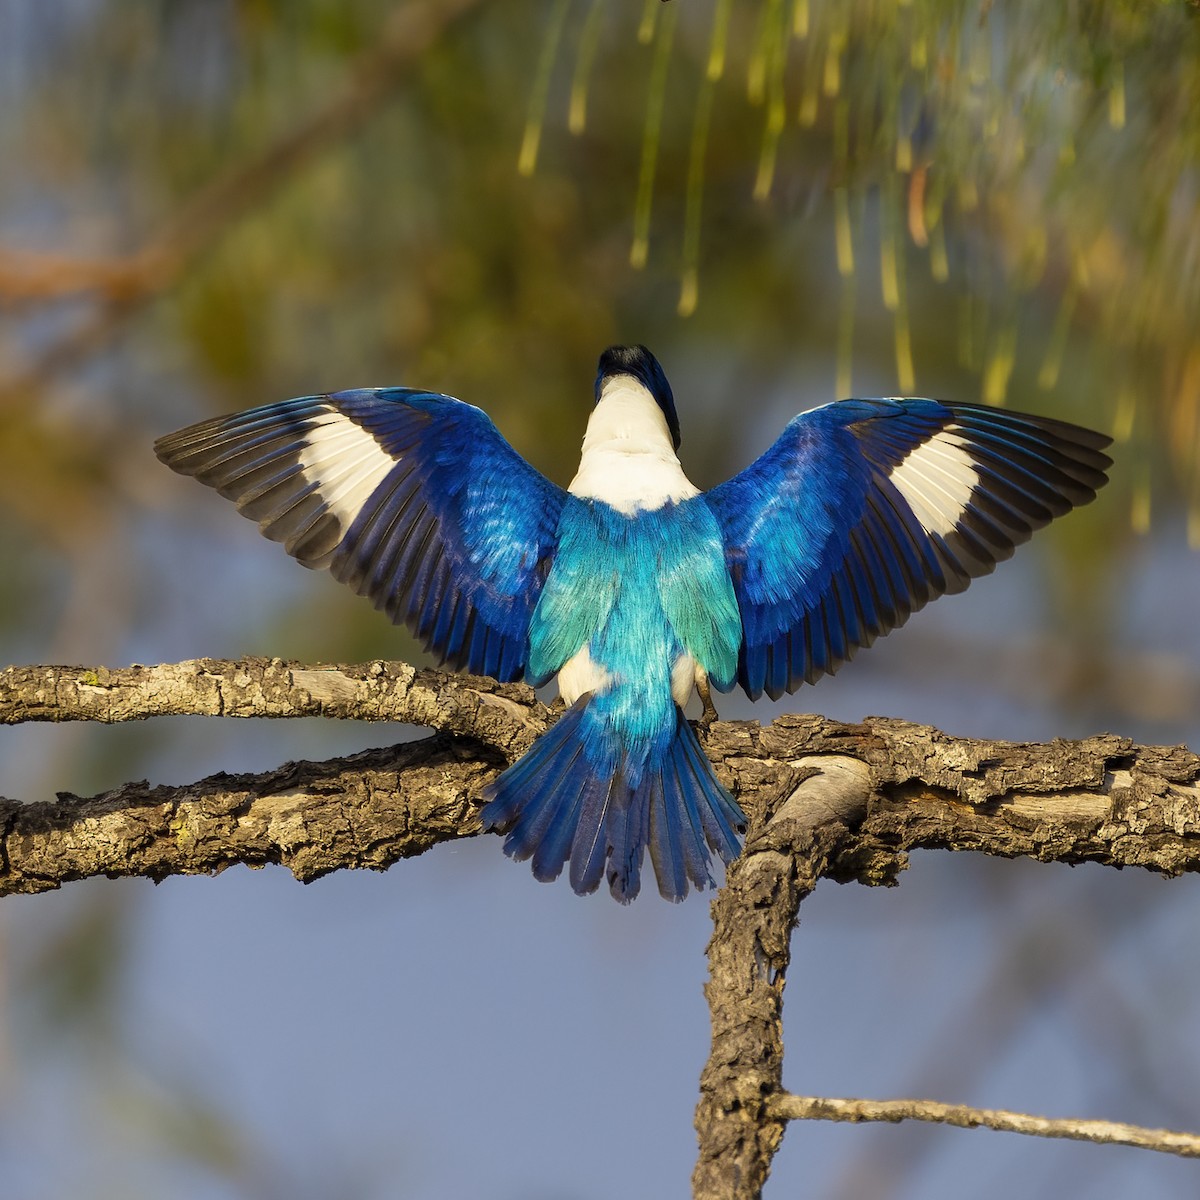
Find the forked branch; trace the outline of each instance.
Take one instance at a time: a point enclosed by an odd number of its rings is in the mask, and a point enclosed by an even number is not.
[[[718,722],[702,732],[703,745],[751,818],[744,851],[714,900],[708,995],[713,1024],[713,1049],[702,1076],[697,1121],[701,1152],[692,1184],[697,1198],[758,1197],[788,1119],[884,1120],[921,1119],[1109,1141],[1181,1154],[1197,1154],[1197,1137],[1099,1122],[1063,1121],[918,1101],[846,1101],[791,1096],[782,1089],[782,999],[798,906],[822,877],[880,885],[894,882],[912,848],[936,848],[1148,868],[1171,876],[1200,869],[1200,757],[1183,747],[1150,747],[1108,735],[1072,742],[1020,744],[956,738],[928,727],[877,717],[851,726],[815,716],[784,716],[765,728],[750,722]],[[0,673],[0,723],[79,720],[113,722],[167,715],[250,717],[326,716],[400,722],[434,730],[432,737],[329,762],[291,764],[258,776],[217,775],[184,788],[130,784],[88,800],[64,795],[49,803],[0,802],[0,893],[41,891],[90,875],[165,875],[216,871],[234,863],[281,863],[303,881],[342,867],[384,868],[437,842],[479,833],[480,790],[498,770],[521,754],[554,717],[528,687],[381,662],[327,667],[251,659],[119,668],[14,667]]]

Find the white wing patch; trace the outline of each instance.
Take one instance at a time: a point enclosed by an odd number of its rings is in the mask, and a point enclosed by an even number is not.
[[[315,485],[324,504],[344,529],[350,525],[376,489],[397,463],[383,450],[369,433],[339,412],[329,410],[305,430],[303,446],[298,455],[300,466],[306,478]]]
[[[973,493],[979,485],[980,477],[968,444],[952,425],[910,452],[890,473],[890,480],[899,490],[926,532],[932,535],[946,536],[956,530]]]
[[[625,515],[661,508],[667,502],[677,502],[700,493],[684,474],[674,450],[666,419],[649,391],[630,376],[620,375],[607,380],[587,426],[579,469],[568,490],[576,496],[601,500]]]

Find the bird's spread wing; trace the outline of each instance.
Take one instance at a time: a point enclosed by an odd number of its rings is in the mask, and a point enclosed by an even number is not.
[[[160,439],[154,448],[162,462],[215,488],[306,567],[324,568],[423,639],[428,648],[457,667],[507,680],[521,677],[526,664],[529,620],[549,568],[564,492],[519,457],[481,410],[440,394],[394,388],[356,390],[292,400],[205,422]]]
[[[949,405],[922,399],[841,401],[795,417],[775,444],[743,472],[706,494],[724,534],[727,561],[742,616],[744,636],[737,681],[753,699],[765,691],[774,697],[820,677],[937,596],[962,590],[1054,518],[1093,499],[1111,462],[1102,451],[1111,439],[1066,423],[973,405]]]

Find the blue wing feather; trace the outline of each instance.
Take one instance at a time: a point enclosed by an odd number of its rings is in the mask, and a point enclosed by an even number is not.
[[[172,468],[213,486],[304,565],[324,568],[415,633],[433,653],[459,667],[509,680],[522,676],[527,662],[529,622],[554,554],[557,524],[566,494],[530,466],[509,446],[483,411],[447,396],[407,388],[357,390],[297,399],[202,423],[158,440],[155,453]]]
[[[844,401],[805,413],[791,421],[778,441],[743,472],[704,495],[720,526],[744,629],[736,682],[754,699],[764,691],[774,697],[826,674],[938,595],[962,590],[1053,518],[1093,499],[1111,461],[1101,452],[1111,439],[1066,423],[973,405],[949,405],[922,399]]]

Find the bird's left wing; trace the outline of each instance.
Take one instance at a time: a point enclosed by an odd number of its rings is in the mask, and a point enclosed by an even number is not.
[[[212,486],[306,567],[325,568],[423,640],[427,648],[456,666],[507,681],[521,677],[527,662],[529,621],[549,569],[565,493],[522,459],[481,410],[444,395],[399,388],[355,390],[290,400],[199,424],[157,440],[155,454],[172,469]]]
[[[794,417],[776,443],[747,469],[704,495],[719,521],[744,628],[737,681],[753,699],[765,691],[774,697],[817,679],[940,594],[960,591],[1054,518],[1092,499],[1106,480],[1108,437],[1062,422],[974,405],[950,405],[926,399],[844,400]]]

